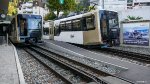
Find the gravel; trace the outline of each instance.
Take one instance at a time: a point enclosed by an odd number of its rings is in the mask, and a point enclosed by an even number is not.
[[[19,59],[20,61],[21,67],[23,71],[24,77],[27,84],[64,84],[64,82],[60,79],[54,75],[54,73],[44,66],[38,61],[30,55],[23,50],[18,48],[17,50]]]
[[[46,64],[54,70],[58,72],[60,74],[67,79],[69,79],[73,84],[76,83],[85,82],[85,83],[90,81],[88,80],[86,80],[80,77],[80,75],[76,75],[73,71],[68,68],[62,67],[64,66],[59,65],[52,60],[45,58],[34,52],[30,52],[36,56],[36,58],[37,58],[42,61],[42,62]],[[73,77],[74,80],[72,80]]]

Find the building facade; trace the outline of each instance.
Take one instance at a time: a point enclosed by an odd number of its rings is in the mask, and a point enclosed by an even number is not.
[[[150,7],[150,0],[90,0],[90,5],[92,5],[96,4],[97,6],[95,7],[102,9],[110,10],[119,11],[130,9],[145,8]]]
[[[96,4],[97,6],[96,7],[100,9],[103,9],[117,11],[126,10],[127,8],[127,0],[90,0],[90,4],[92,5]]]
[[[145,8],[150,7],[150,0],[128,0],[128,9],[132,9],[141,8]]]
[[[42,17],[46,17],[44,16],[49,13],[48,7],[47,9],[45,2],[44,4],[44,2],[40,2],[42,1],[40,0],[36,1],[32,1],[24,2],[19,2],[18,9],[18,14],[28,14],[41,15]]]

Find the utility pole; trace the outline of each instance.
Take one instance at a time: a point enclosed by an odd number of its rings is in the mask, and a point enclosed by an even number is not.
[[[104,9],[104,0],[102,0],[102,9]]]

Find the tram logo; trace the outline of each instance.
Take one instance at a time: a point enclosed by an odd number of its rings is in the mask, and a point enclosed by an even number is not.
[[[72,34],[71,33],[70,38],[74,38],[74,35]]]

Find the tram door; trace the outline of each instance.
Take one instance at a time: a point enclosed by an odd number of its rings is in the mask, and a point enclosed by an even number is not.
[[[100,23],[101,34],[103,42],[104,43],[108,43],[108,37],[109,31],[107,30],[109,30],[108,26],[108,22],[107,17],[105,12],[101,13],[99,14],[101,14]]]
[[[52,20],[49,24],[49,39],[54,40],[54,22]]]
[[[6,34],[6,26],[4,25],[0,25],[0,36],[5,36]]]
[[[21,18],[20,21],[20,36],[27,36],[27,24],[25,23],[27,23],[26,19]]]

